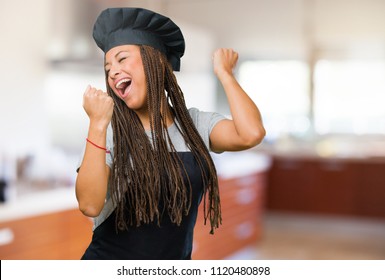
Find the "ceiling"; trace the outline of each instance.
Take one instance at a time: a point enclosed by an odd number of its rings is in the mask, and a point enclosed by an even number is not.
[[[189,31],[200,32],[210,39],[212,47],[232,47],[248,58],[293,59],[306,59],[311,55],[323,53],[349,52],[362,53],[362,49],[371,55],[375,49],[380,55],[385,56],[385,1],[377,0],[237,0],[133,0],[96,1],[92,0],[78,1],[74,0],[54,1],[53,8],[51,45],[58,41],[67,46],[66,52],[59,53],[51,52],[51,58],[61,60],[81,59],[100,56],[91,36],[92,25],[100,12],[106,7],[121,6],[133,6],[151,9],[166,15],[171,18],[182,27],[185,35],[187,48],[193,49],[197,48],[196,37]]]

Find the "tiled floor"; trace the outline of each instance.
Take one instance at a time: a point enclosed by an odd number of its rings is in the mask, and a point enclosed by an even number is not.
[[[261,259],[272,260],[276,259],[283,260],[287,259],[302,260],[385,260],[385,219],[368,219],[328,216],[298,215],[275,213],[269,213],[264,215],[263,235],[261,240],[257,243],[255,247],[250,247],[230,257],[232,259]]]

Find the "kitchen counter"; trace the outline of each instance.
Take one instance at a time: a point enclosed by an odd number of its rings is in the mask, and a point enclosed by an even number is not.
[[[381,135],[328,135],[324,136],[316,136],[309,139],[299,139],[292,137],[282,137],[273,142],[265,141],[255,149],[260,153],[266,154],[271,157],[277,157],[299,159],[298,158],[324,160],[335,160],[368,161],[385,162],[385,137]]]
[[[0,222],[3,222],[20,219],[61,211],[78,208],[77,200],[76,200],[74,187],[60,187],[50,190],[38,191],[24,195],[20,197],[14,198],[4,203],[0,204]]]
[[[277,211],[284,211],[330,215],[342,215],[385,219],[385,159],[381,157],[326,157],[281,155],[272,156],[272,165],[268,173],[267,202],[267,209]]]

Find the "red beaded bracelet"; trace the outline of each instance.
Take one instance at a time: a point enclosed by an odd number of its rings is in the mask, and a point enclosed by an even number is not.
[[[106,153],[110,154],[110,151],[106,148],[100,146],[94,143],[87,138],[86,137],[86,141],[93,145],[94,146],[100,149],[105,150]]]

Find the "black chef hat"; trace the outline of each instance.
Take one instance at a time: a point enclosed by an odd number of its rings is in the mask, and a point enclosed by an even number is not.
[[[137,45],[145,45],[153,47],[159,50],[165,54],[171,64],[174,71],[180,71],[180,58],[184,55],[185,45],[184,38],[180,29],[173,21],[166,17],[152,11],[140,8],[110,8],[101,12],[94,25],[93,36],[96,43],[105,53],[112,48],[117,46],[130,44]]]

